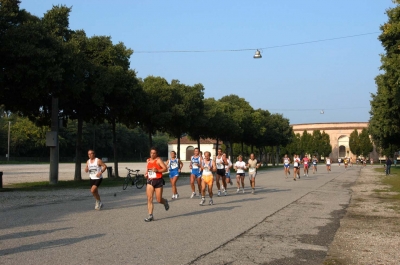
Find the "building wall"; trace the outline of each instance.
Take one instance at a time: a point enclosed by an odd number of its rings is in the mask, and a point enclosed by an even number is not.
[[[295,134],[299,133],[301,136],[305,129],[308,133],[312,133],[315,130],[325,131],[330,137],[330,143],[332,147],[332,152],[329,156],[335,161],[337,161],[339,154],[339,146],[344,144],[345,148],[345,153],[347,157],[356,158],[356,157],[350,150],[348,141],[351,133],[356,129],[360,134],[363,129],[368,127],[368,122],[348,122],[344,123],[325,123],[303,124],[299,124],[291,125]],[[370,153],[369,158],[373,158],[377,162],[379,158],[379,155],[376,150],[374,145],[374,151]]]
[[[186,161],[186,152],[187,148],[191,146],[195,148],[196,146],[197,148],[197,143],[191,143],[189,144],[181,144],[180,147],[180,157],[182,161]],[[203,153],[203,155],[205,151],[209,151],[211,154],[211,158],[213,158],[215,154],[215,150],[213,147],[215,146],[212,144],[201,144],[200,147],[200,151],[204,152]],[[170,152],[173,151],[178,152],[177,148],[178,150],[177,144],[168,144],[168,160],[170,157]]]

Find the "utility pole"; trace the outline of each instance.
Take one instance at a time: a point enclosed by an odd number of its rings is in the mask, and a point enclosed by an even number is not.
[[[8,132],[8,148],[7,161],[9,161],[10,155],[10,127],[11,121],[9,121]]]
[[[52,97],[52,103],[51,126],[51,132],[48,132],[46,136],[46,142],[48,147],[49,145],[50,149],[50,164],[49,183],[54,185],[58,183],[59,163],[59,152],[58,131],[59,125],[58,114],[59,110],[58,105],[58,98]]]

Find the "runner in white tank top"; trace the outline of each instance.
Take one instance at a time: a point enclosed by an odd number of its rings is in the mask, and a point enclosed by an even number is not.
[[[88,153],[89,158],[86,164],[85,171],[87,173],[89,173],[90,180],[91,192],[93,196],[96,200],[95,207],[96,210],[100,210],[103,206],[98,191],[98,187],[99,187],[101,183],[103,178],[102,173],[104,173],[107,168],[106,164],[100,159],[95,157],[95,151],[93,150],[89,150]]]

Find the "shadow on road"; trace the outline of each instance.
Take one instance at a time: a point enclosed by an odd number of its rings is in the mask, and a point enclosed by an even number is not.
[[[69,238],[59,239],[46,241],[38,243],[23,245],[14,248],[4,249],[0,250],[0,256],[3,256],[18,253],[37,250],[50,248],[61,247],[78,243],[79,242],[86,240],[90,240],[96,238],[104,236],[106,234],[95,234],[97,235],[83,236],[85,237]]]

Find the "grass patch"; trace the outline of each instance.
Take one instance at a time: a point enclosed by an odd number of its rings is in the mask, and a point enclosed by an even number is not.
[[[386,189],[375,189],[372,191],[379,193],[383,192],[387,192],[390,190]]]
[[[374,190],[375,192],[379,193],[390,192],[394,192],[398,194],[394,195],[391,195],[386,198],[388,198],[396,200],[400,200],[400,167],[393,167],[392,165],[391,170],[391,174],[383,177],[381,179],[381,183],[389,186],[389,188],[387,189],[380,189]],[[385,174],[385,169],[383,168],[376,168],[375,171],[378,172]]]

